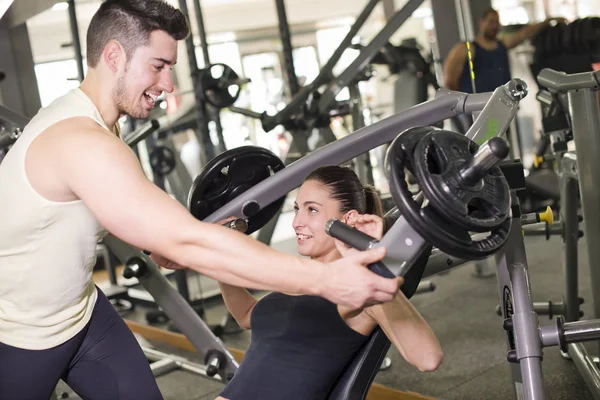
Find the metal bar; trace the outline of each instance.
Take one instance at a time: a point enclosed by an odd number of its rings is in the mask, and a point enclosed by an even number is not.
[[[480,145],[494,137],[504,135],[516,114],[520,100],[527,96],[528,90],[527,83],[517,78],[495,89],[492,96],[465,135]]]
[[[566,322],[563,327],[563,333],[565,342],[570,343],[577,343],[585,341],[597,340],[600,339],[600,319],[596,319],[594,320],[587,320],[570,322]]]
[[[544,87],[553,91],[566,92],[570,90],[585,89],[598,89],[600,80],[600,71],[570,74],[560,71],[556,71],[545,67],[538,75],[537,80],[540,86]]]
[[[390,38],[411,16],[416,9],[422,4],[424,0],[409,0],[389,21],[386,25],[371,41],[367,46],[362,49],[360,53],[356,58],[336,79],[323,94],[319,102],[319,115],[324,115],[328,112],[331,105],[338,93],[352,81],[368,64]]]
[[[14,130],[4,130],[2,126],[0,120],[0,150],[5,149],[14,144],[21,134],[21,130],[18,128]]]
[[[155,119],[152,119],[134,131],[125,136],[123,140],[127,145],[133,148],[135,146],[140,142],[147,138],[151,134],[157,130],[160,126],[159,122]]]
[[[214,379],[221,382],[223,378],[218,375],[211,377],[207,375],[206,368],[204,365],[192,362],[182,357],[171,354],[165,353],[146,347],[142,346],[142,349],[146,357],[149,361],[153,361],[153,364],[163,361],[165,365],[172,366],[172,370],[179,369],[205,377]],[[165,373],[171,372],[168,369]],[[159,375],[154,373],[155,377]],[[152,370],[154,372],[154,366]]]
[[[588,353],[583,344],[577,343],[570,343],[568,346],[568,352],[580,374],[583,378],[590,392],[595,400],[600,400],[600,371],[592,358]]]
[[[80,38],[78,29],[78,25],[74,0],[68,0],[68,7],[69,19],[71,31],[73,42],[73,47],[75,59],[77,65],[78,77],[79,82],[82,82],[84,78],[83,59],[82,55]]]
[[[151,370],[154,376],[155,377],[159,377],[178,369],[180,367],[172,360],[167,358],[165,359],[160,359],[155,361],[150,364]]]
[[[563,158],[561,165],[560,194],[561,201],[560,218],[564,225],[563,244],[563,272],[565,280],[565,291],[563,295],[565,304],[565,314],[564,316],[566,321],[577,321],[580,317],[580,309],[578,289],[578,246],[579,232],[578,209],[578,194],[579,190],[578,179],[577,159],[575,154],[571,153],[566,153]]]
[[[229,107],[230,111],[246,116],[257,119],[261,119],[262,118],[264,114],[263,113],[259,113],[254,111],[242,108],[233,106]]]
[[[198,128],[195,132],[198,141],[201,147],[200,158],[201,164],[204,165],[215,156],[214,145],[211,139],[208,124],[208,117],[205,102],[202,95],[201,84],[199,77],[199,70],[196,57],[195,46],[193,40],[193,35],[189,35],[185,42],[194,92],[196,117]],[[179,7],[183,14],[189,19],[189,13],[186,0],[178,0]]]
[[[592,244],[587,246],[588,259],[593,299],[594,318],[600,317],[600,290],[596,290],[600,285],[600,246],[592,245],[600,242],[600,184],[600,159],[598,155],[600,151],[600,109],[596,90],[585,89],[576,91],[569,91],[568,95],[573,135],[577,151],[579,186],[584,223],[584,232],[587,243]]]
[[[11,130],[18,128],[22,129],[26,126],[30,119],[22,115],[17,113],[6,107],[0,104],[0,125],[6,124],[12,126]]]
[[[190,341],[204,358],[210,350],[218,350],[225,356],[226,362],[219,369],[219,375],[223,377],[232,376],[238,368],[238,364],[232,355],[182,296],[161,273],[157,265],[145,254],[111,235],[104,238],[104,242],[119,259],[123,264],[128,264],[132,259],[137,258],[141,259],[146,267],[146,271],[138,277],[139,282],[154,299],[155,303],[160,306],[165,313],[175,324],[179,329]]]
[[[199,33],[200,45],[202,50],[205,68],[207,68],[211,65],[210,60],[208,45],[202,10],[200,0],[193,0],[193,4],[195,12],[197,28]],[[226,150],[225,145],[220,117],[220,110],[210,105],[205,103],[206,110],[211,119],[215,122],[217,136],[219,141],[218,147],[221,152]]]
[[[463,112],[459,104],[464,104],[467,94],[449,93],[448,94],[418,105],[359,130],[350,135],[329,144],[295,162],[241,194],[205,219],[208,222],[215,222],[233,215],[244,216],[243,209],[246,202],[256,202],[261,209],[302,184],[305,177],[319,166],[341,164],[370,149],[374,148],[391,141],[401,132],[410,127],[432,124],[451,117]]]
[[[295,96],[299,92],[300,87],[294,67],[293,50],[289,26],[286,13],[285,0],[275,0],[277,12],[280,37],[282,45],[284,64],[285,69],[291,96]]]
[[[423,278],[431,276],[448,270],[458,266],[466,263],[471,261],[460,259],[456,257],[448,255],[442,252],[438,249],[433,249],[431,254],[428,260],[425,271],[424,270]]]
[[[469,0],[455,0],[455,7],[459,30],[459,35],[462,41],[467,42],[475,41],[475,33],[473,27],[471,10]],[[472,86],[472,93],[477,93],[474,76],[474,73],[469,73]],[[470,56],[470,53],[467,62],[470,68],[472,67]],[[470,51],[470,47],[467,47],[467,50]],[[471,45],[467,43],[467,46]]]
[[[7,1],[0,2],[0,18],[2,18],[2,17],[10,7],[12,5],[13,1],[14,0],[5,0]]]
[[[344,52],[351,43],[354,37],[366,21],[380,0],[370,0],[367,4],[352,26],[347,34],[314,80],[308,85],[301,89],[297,95],[279,112],[273,116],[266,115],[262,121],[263,131],[268,132],[291,117],[295,113],[299,111],[310,94],[325,82],[331,79],[332,71]]]
[[[537,317],[534,311],[531,296],[527,271],[527,260],[521,226],[520,217],[513,217],[508,240],[501,250],[495,256],[497,267],[497,279],[500,304],[503,318],[512,320],[512,329],[507,329],[507,350],[514,353],[519,361],[509,363],[513,384],[513,388],[519,399],[532,400],[544,400],[544,391],[541,370],[541,362],[542,354],[541,340],[537,326]],[[513,204],[518,207],[519,201],[514,190],[511,194]]]
[[[358,82],[353,82],[349,87],[351,108],[352,124],[353,132],[365,126],[363,111],[363,105],[360,91],[358,86]],[[374,180],[369,152],[360,155],[354,159],[355,167],[358,177],[364,184],[374,185]]]

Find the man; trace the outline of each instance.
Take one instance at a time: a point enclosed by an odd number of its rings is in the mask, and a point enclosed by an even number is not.
[[[87,32],[87,53],[88,73],[80,87],[57,99],[33,118],[0,166],[0,370],[0,391],[2,399],[47,399],[60,377],[84,399],[160,399],[161,395],[144,355],[131,332],[92,280],[96,243],[108,232],[135,246],[152,252],[156,262],[169,268],[188,268],[226,283],[249,288],[322,296],[338,304],[359,308],[368,305],[392,300],[398,290],[399,280],[381,278],[364,267],[382,258],[385,251],[373,250],[330,263],[324,263],[280,253],[248,237],[221,226],[198,221],[180,204],[146,179],[134,154],[113,131],[120,115],[127,114],[135,118],[147,118],[158,95],[174,90],[170,70],[177,60],[177,43],[189,35],[189,25],[182,13],[161,0],[106,0],[93,17]]]
[[[444,65],[445,87],[450,90],[472,93],[491,92],[511,79],[508,55],[507,51],[515,47],[524,41],[533,37],[550,25],[552,21],[565,22],[563,18],[550,18],[543,22],[526,26],[516,32],[503,35],[498,37],[500,27],[498,11],[490,8],[483,13],[479,20],[479,32],[474,41],[470,43],[475,79],[475,90],[472,89],[471,70],[468,63],[467,48],[466,43],[458,43],[450,51]]]

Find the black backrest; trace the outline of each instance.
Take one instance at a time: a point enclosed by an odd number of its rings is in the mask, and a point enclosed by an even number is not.
[[[359,351],[354,358],[348,365],[334,386],[327,400],[361,400],[365,399],[369,389],[391,344],[389,340],[381,328],[377,327],[373,332],[365,345]]]

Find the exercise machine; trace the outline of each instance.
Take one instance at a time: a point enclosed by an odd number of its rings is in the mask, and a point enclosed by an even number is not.
[[[471,128],[470,136],[476,140],[483,141],[505,132],[516,111],[519,98],[514,94],[523,90],[523,83],[516,79],[493,93],[470,95],[440,90],[436,98],[369,126],[314,152],[283,169],[281,160],[262,149],[252,153],[235,149],[221,154],[221,162],[213,167],[213,173],[196,180],[189,198],[189,208],[193,215],[199,215],[200,211],[212,204],[217,209],[202,220],[209,222],[216,222],[232,215],[236,215],[247,219],[250,233],[272,218],[277,202],[290,191],[301,185],[304,177],[317,167],[324,165],[341,164],[373,148],[392,141],[398,133],[410,127],[434,124],[458,114],[482,111]],[[392,262],[385,261],[394,273],[413,263],[422,269],[411,269],[412,278],[406,277],[407,297],[412,296],[422,277],[451,268],[466,259],[479,258],[493,254],[497,247],[490,248],[483,254],[457,254],[444,247],[440,256],[432,258],[433,262],[421,263],[416,261],[426,253],[427,242],[413,231],[402,215],[380,241],[388,248],[388,256]],[[369,342],[340,378],[330,399],[342,398],[353,399],[363,398],[389,347],[389,343],[381,331],[376,331]],[[239,182],[248,183],[244,175],[257,175],[264,170],[267,177],[237,196]],[[219,189],[219,196],[211,196],[211,191],[207,191],[206,181],[213,181]],[[490,130],[488,122],[493,117],[495,130]],[[255,161],[236,164],[243,157]],[[256,165],[256,171],[248,171],[251,165]],[[236,178],[240,172],[244,178]],[[241,153],[231,153],[236,150]]]
[[[357,239],[343,232],[348,230],[337,222],[328,224],[329,233],[360,249],[384,245],[388,252],[385,261],[370,268],[387,276],[410,273],[418,258],[431,245],[437,246],[423,271],[416,271],[417,280],[454,267],[467,260],[476,260],[495,255],[499,290],[507,342],[507,354],[515,391],[519,399],[545,399],[541,369],[542,348],[547,346],[574,347],[573,343],[600,338],[600,327],[597,321],[564,321],[559,318],[557,324],[539,327],[530,292],[522,225],[536,219],[521,213],[516,192],[525,187],[523,167],[517,160],[503,163],[500,170],[496,167],[508,153],[508,145],[496,137],[504,134],[516,112],[518,103],[527,93],[525,82],[515,79],[490,94],[467,95],[440,90],[435,99],[378,122],[311,154],[267,178],[225,204],[204,220],[214,222],[231,215],[245,216],[251,225],[253,219],[268,220],[267,206],[299,185],[309,172],[323,164],[342,163],[371,148],[393,140],[386,158],[386,168],[393,196],[401,215],[380,241]],[[380,330],[376,331],[339,380],[330,398],[363,398],[390,344]],[[427,126],[462,112],[470,113],[482,111],[465,136]],[[416,198],[409,192],[404,177],[405,166],[415,174],[423,191]],[[394,140],[399,131],[404,132]]]
[[[590,273],[594,310],[593,318],[600,318],[600,298],[596,283],[600,277],[595,268],[600,260],[600,254],[595,244],[600,234],[599,208],[600,192],[597,185],[600,180],[599,163],[597,159],[600,143],[597,134],[600,130],[600,110],[598,102],[598,91],[600,87],[600,72],[591,72],[568,74],[549,69],[543,69],[537,77],[540,86],[547,89],[560,108],[567,111],[551,121],[549,132],[552,156],[551,160],[557,167],[560,183],[560,219],[562,223],[562,237],[564,244],[564,291],[561,301],[546,304],[539,312],[548,315],[558,315],[557,320],[580,325],[592,340],[598,340],[600,337],[594,329],[594,320],[580,321],[583,314],[580,308],[583,301],[578,292],[578,240],[583,234],[587,240],[587,257]],[[562,350],[572,359],[595,399],[600,398],[600,368],[595,358],[580,343],[571,343]],[[572,139],[575,143],[575,151],[568,151],[567,144]],[[585,221],[584,228],[580,231],[579,222]],[[583,215],[579,215],[580,208]],[[600,323],[595,322],[597,328]]]

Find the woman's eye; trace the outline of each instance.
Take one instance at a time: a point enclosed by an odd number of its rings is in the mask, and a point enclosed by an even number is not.
[[[312,212],[317,212],[318,210],[312,207],[309,207],[309,211]]]

